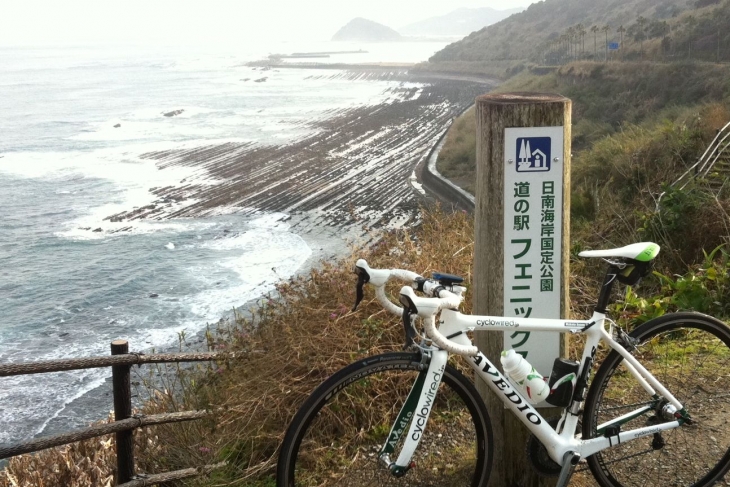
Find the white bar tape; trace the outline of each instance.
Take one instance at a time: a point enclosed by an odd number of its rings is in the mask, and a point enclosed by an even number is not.
[[[442,298],[430,298],[418,297],[412,288],[405,286],[401,290],[401,294],[408,297],[413,303],[417,310],[417,314],[424,320],[424,328],[428,336],[441,348],[455,354],[472,356],[478,354],[478,348],[474,346],[468,346],[455,343],[443,336],[435,326],[435,315],[442,309],[457,309],[463,298],[445,290],[441,292],[447,295]]]

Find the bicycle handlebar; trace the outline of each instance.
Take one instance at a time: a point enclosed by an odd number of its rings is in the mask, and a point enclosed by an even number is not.
[[[412,283],[424,278],[411,271],[400,269],[372,269],[364,259],[358,259],[355,266],[355,271],[358,277],[356,302],[353,311],[356,309],[363,297],[363,286],[366,282],[372,284],[376,289],[376,296],[385,309],[390,312],[397,315],[401,315],[402,308],[391,302],[385,294],[384,286],[392,276],[402,281]]]
[[[437,281],[425,279],[414,272],[402,269],[372,269],[363,258],[356,262],[355,272],[358,274],[357,297],[353,312],[363,298],[363,287],[366,282],[374,285],[376,289],[376,296],[386,310],[397,315],[410,312],[419,316],[424,320],[424,327],[427,335],[441,348],[455,354],[464,355],[476,355],[478,351],[477,347],[458,344],[450,340],[441,334],[435,325],[435,315],[442,309],[457,309],[463,300],[464,287],[451,284],[449,289]],[[400,301],[404,306],[403,308],[391,302],[385,294],[384,286],[392,277],[410,283],[410,287],[405,285],[400,292]],[[422,292],[430,297],[420,297],[416,295],[414,289]]]
[[[453,293],[443,288],[433,290],[438,296],[430,298],[418,297],[412,288],[406,287],[402,287],[400,294],[402,303],[412,306],[412,311],[415,311],[424,321],[424,328],[428,336],[441,348],[455,354],[473,356],[478,354],[478,348],[474,346],[464,345],[456,343],[444,336],[437,328],[435,324],[435,314],[442,309],[457,309],[463,300],[463,297],[459,294]]]

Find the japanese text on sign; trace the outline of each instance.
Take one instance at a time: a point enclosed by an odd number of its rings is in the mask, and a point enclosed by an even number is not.
[[[560,318],[560,312],[563,167],[561,163],[563,146],[563,127],[543,127],[539,128],[505,128],[504,211],[504,317]],[[528,359],[538,370],[548,375],[552,366],[553,359],[559,355],[559,334],[528,332],[518,330],[504,333],[504,349],[513,348]]]

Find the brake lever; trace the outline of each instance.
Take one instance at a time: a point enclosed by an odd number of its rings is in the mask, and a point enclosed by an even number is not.
[[[416,345],[415,341],[416,333],[413,327],[411,319],[411,310],[409,306],[403,306],[402,318],[405,335],[405,339],[404,350],[408,350],[415,347]]]
[[[356,286],[356,301],[354,306],[352,310],[354,313],[362,300],[364,296],[364,285],[369,281],[369,277],[366,271],[363,269],[356,267],[355,273],[358,275],[358,278]]]

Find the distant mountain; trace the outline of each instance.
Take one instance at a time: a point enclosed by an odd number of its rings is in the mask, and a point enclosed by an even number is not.
[[[334,41],[348,41],[371,42],[385,42],[398,41],[402,40],[402,36],[396,31],[389,27],[363,18],[355,18],[348,23],[335,34],[332,39]]]
[[[486,7],[484,8],[461,8],[442,16],[434,17],[405,26],[399,29],[400,33],[405,35],[418,36],[438,35],[449,36],[466,35],[473,32],[500,21],[515,13],[522,11],[525,8],[516,8],[505,10],[496,10],[492,8]]]

